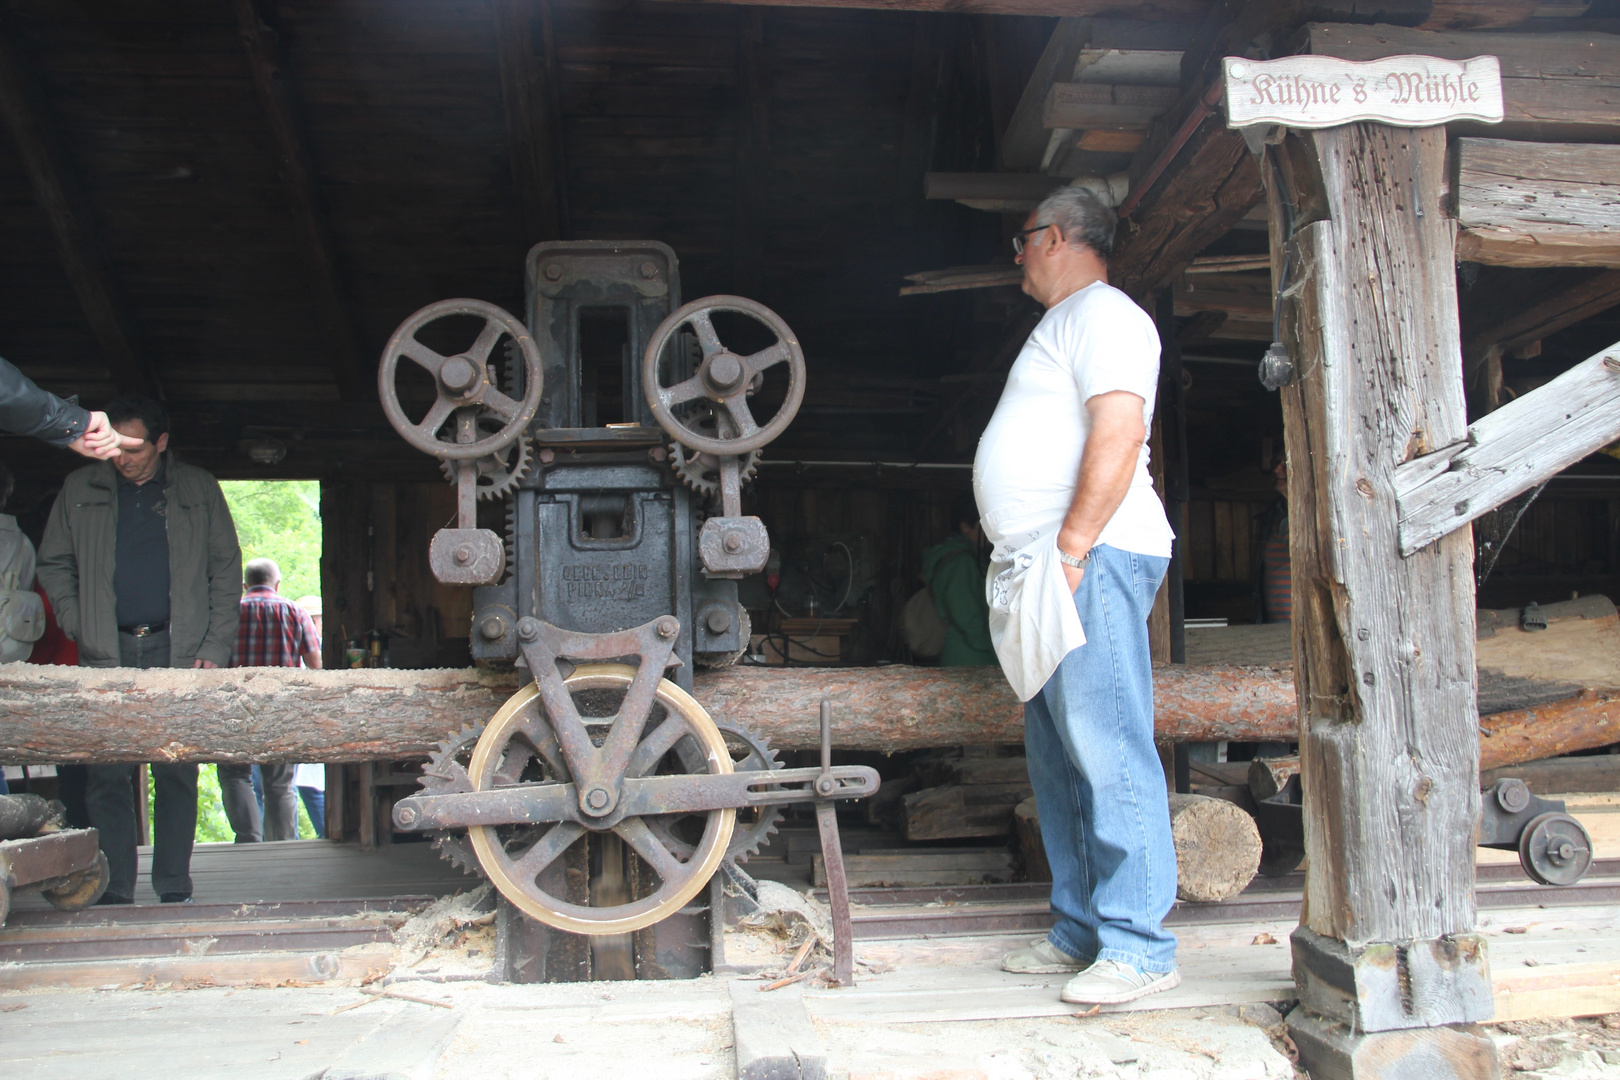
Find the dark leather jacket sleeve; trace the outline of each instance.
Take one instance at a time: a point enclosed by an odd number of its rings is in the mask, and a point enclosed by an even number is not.
[[[8,362],[0,358],[0,432],[37,437],[52,445],[64,447],[84,433],[89,424],[89,412],[40,388]]]

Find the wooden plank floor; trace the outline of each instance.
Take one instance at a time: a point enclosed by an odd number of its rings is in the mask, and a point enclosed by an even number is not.
[[[350,843],[334,843],[323,840],[300,840],[249,844],[197,844],[191,863],[194,901],[198,903],[381,898],[400,896],[439,896],[476,887],[482,880],[462,873],[439,856],[429,843],[390,844],[367,852]],[[158,903],[150,883],[151,847],[138,848],[137,904]],[[27,892],[16,897],[17,909],[49,906],[37,892]]]

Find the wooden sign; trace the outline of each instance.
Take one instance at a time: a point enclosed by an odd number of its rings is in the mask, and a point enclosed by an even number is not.
[[[1376,121],[1400,127],[1425,127],[1457,120],[1502,121],[1503,99],[1499,64],[1496,56],[1479,56],[1462,62],[1412,54],[1358,62],[1317,55],[1299,55],[1271,61],[1256,61],[1238,57],[1224,58],[1225,99],[1228,127],[1236,128],[1267,123],[1307,129],[1331,127],[1357,121]]]

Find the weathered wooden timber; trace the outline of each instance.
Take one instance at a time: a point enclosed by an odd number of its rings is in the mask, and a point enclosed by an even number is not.
[[[1454,197],[1459,228],[1457,258],[1492,264],[1523,267],[1574,266],[1620,267],[1620,147],[1610,145],[1533,143],[1493,139],[1466,138],[1457,140]]]
[[[0,666],[0,759],[9,763],[77,761],[351,761],[396,759],[426,754],[447,734],[486,721],[517,688],[516,674],[469,669],[415,671],[282,669],[148,670],[74,668],[15,664]],[[896,666],[877,668],[807,669],[730,668],[696,674],[696,697],[714,717],[748,723],[781,749],[807,749],[819,745],[819,702],[832,701],[834,744],[846,749],[896,751],[934,746],[1022,743],[1022,709],[997,668],[920,668]],[[1165,666],[1156,670],[1160,738],[1200,741],[1290,737],[1295,723],[1291,682],[1286,673],[1237,667],[1196,669]]]
[[[1290,191],[1272,191],[1273,252],[1290,245],[1299,289],[1284,334],[1300,377],[1284,389],[1305,844],[1309,864],[1301,926],[1293,936],[1294,967],[1303,1005],[1289,1019],[1298,1042],[1322,1016],[1347,1032],[1339,1043],[1303,1042],[1301,1062],[1316,1075],[1371,1076],[1354,1064],[1364,1033],[1401,1028],[1408,1041],[1386,1075],[1419,1068],[1436,1077],[1494,1076],[1494,1049],[1476,1029],[1459,1027],[1491,1017],[1489,970],[1475,927],[1473,840],[1480,810],[1474,636],[1457,630],[1472,623],[1475,607],[1472,536],[1460,529],[1404,558],[1397,543],[1396,465],[1427,447],[1455,444],[1467,431],[1454,267],[1455,224],[1442,213],[1446,134],[1442,129],[1407,130],[1359,123],[1301,135],[1291,146]],[[1280,198],[1298,206],[1316,199],[1327,215],[1286,236]],[[1441,1042],[1460,1039],[1474,1056]]]
[[[1387,56],[1413,54],[1459,60],[1481,55],[1496,55],[1500,60],[1505,116],[1501,125],[1463,124],[1464,129],[1499,137],[1599,139],[1620,131],[1620,116],[1613,104],[1620,89],[1620,35],[1585,32],[1484,33],[1464,31],[1431,31],[1392,26],[1315,23],[1307,27],[1306,51],[1353,60],[1368,60]]]
[[[1550,382],[1488,414],[1466,429],[1458,439],[1400,465],[1392,473],[1399,512],[1400,551],[1409,555],[1438,538],[1451,533],[1509,499],[1541,483],[1573,463],[1620,438],[1620,346],[1618,342],[1568,370]]]

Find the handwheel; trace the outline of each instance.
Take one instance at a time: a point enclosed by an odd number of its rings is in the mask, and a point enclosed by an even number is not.
[[[96,903],[104,894],[110,879],[109,865],[105,854],[98,851],[95,865],[70,876],[60,886],[44,890],[43,894],[47,901],[59,910],[72,912],[83,910]]]
[[[498,306],[474,299],[453,299],[430,304],[407,318],[396,330],[385,347],[378,374],[379,395],[386,415],[399,434],[412,446],[445,460],[467,460],[498,452],[521,436],[536,412],[542,393],[543,375],[539,350],[522,322]],[[430,323],[446,317],[471,315],[485,319],[484,327],[466,351],[448,357],[421,343],[415,336]],[[395,383],[400,357],[411,359],[433,378],[438,396],[420,423],[409,420],[401,405]],[[497,387],[489,372],[489,357],[502,336],[511,336],[523,356],[525,395],[520,403]],[[488,417],[501,424],[495,433],[458,443],[452,430],[449,440],[440,437],[441,430],[458,410],[477,408],[479,420]],[[473,422],[472,431],[478,433],[479,423]]]
[[[740,297],[721,295],[693,301],[672,312],[655,330],[646,349],[642,366],[643,390],[655,418],[672,438],[691,449],[716,455],[737,455],[762,448],[784,431],[798,410],[804,394],[805,368],[804,354],[793,332],[778,315],[760,303]],[[778,339],[775,344],[749,355],[734,354],[722,344],[711,319],[715,312],[743,313],[768,327]],[[659,364],[674,333],[689,323],[700,342],[702,357],[697,373],[669,388],[662,385]],[[757,378],[777,363],[787,363],[789,379],[787,395],[773,417],[762,426],[755,419],[746,400]],[[704,433],[674,412],[679,406],[706,400],[730,418],[736,437],[715,437]]]
[[[726,854],[735,825],[735,809],[708,811],[701,836],[689,852],[672,853],[641,817],[625,817],[607,826],[658,875],[659,887],[649,895],[622,905],[597,907],[575,904],[546,892],[539,875],[589,832],[585,826],[569,820],[538,826],[472,826],[468,837],[485,873],[509,901],[534,919],[561,930],[590,935],[623,934],[654,924],[686,905],[707,883]],[[572,779],[534,683],[529,683],[502,706],[480,736],[467,768],[473,791],[513,790],[524,785],[569,783]],[[670,681],[659,682],[654,707],[624,775],[632,777],[685,770],[682,759],[699,761],[699,774],[731,774],[733,761],[722,735],[700,704]],[[605,728],[638,669],[618,664],[585,664],[564,681],[588,728]]]

